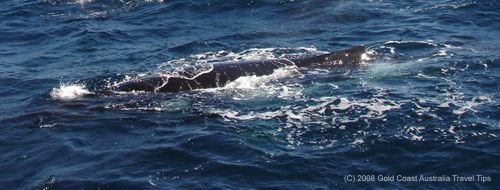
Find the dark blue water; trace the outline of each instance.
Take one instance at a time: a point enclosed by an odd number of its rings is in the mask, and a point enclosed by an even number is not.
[[[441,189],[498,188],[500,179],[500,103],[500,2],[483,0],[343,1],[303,0],[204,1],[188,0],[3,0],[0,4],[0,186],[4,189],[252,189],[418,188]],[[269,76],[242,78],[223,88],[177,93],[133,93],[97,98],[83,95],[138,77],[161,73],[174,73],[187,68],[201,70],[215,61],[267,59],[278,57],[312,55],[360,45],[368,46],[366,62],[361,67],[337,70],[315,69],[304,71],[281,69]],[[491,177],[485,182],[425,182],[383,181],[345,182],[345,175],[460,176],[480,175]]]

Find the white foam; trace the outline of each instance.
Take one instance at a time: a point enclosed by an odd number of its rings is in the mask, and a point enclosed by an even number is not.
[[[96,0],[69,0],[68,3],[71,3],[83,5],[94,2]],[[163,0],[144,0],[144,2],[153,3],[162,3],[165,1]],[[55,1],[53,0],[45,0],[43,1],[51,3]]]
[[[50,95],[53,99],[60,100],[68,100],[83,96],[83,95],[90,94],[92,93],[86,89],[85,85],[81,84],[62,84],[57,88],[53,88],[51,92],[50,91]]]
[[[437,78],[437,77],[426,75],[420,72],[415,76],[419,78],[423,78],[430,79]]]
[[[438,106],[438,107],[443,108],[449,108],[450,106],[450,102],[442,102],[444,103],[440,103]]]
[[[409,135],[409,139],[413,141],[422,141],[424,140],[423,136],[419,135],[419,134],[425,130],[425,127],[413,126],[406,126],[404,131],[401,132],[408,134],[404,136],[406,137],[407,139]]]
[[[474,109],[477,106],[484,104],[492,103],[493,102],[490,97],[486,96],[478,96],[473,98],[471,99],[473,100],[465,101],[459,101],[459,100],[459,98],[453,98],[453,97],[449,100],[447,100],[454,103],[452,104],[459,106],[459,108],[452,111],[452,113],[457,115],[461,115],[465,113],[470,111],[474,113],[478,112]],[[458,99],[458,100],[456,100],[454,99]]]
[[[448,56],[449,55],[447,51],[445,50],[447,49],[439,49],[438,52],[435,53],[434,56]]]
[[[40,118],[39,123],[39,127],[42,128],[51,128],[56,126],[57,124],[58,123],[54,123],[44,124],[45,122],[44,123],[43,118]]]
[[[362,62],[366,62],[372,60],[372,57],[369,55],[371,55],[370,52],[366,52],[368,53],[363,53],[361,56],[361,58]]]
[[[376,100],[367,104],[360,104],[358,105],[363,105],[369,109],[376,112],[379,115],[383,113],[392,109],[400,108],[400,105],[399,105],[392,101],[387,100],[387,102],[377,99],[374,99]]]
[[[286,67],[288,68],[282,68],[274,70],[273,74],[261,76],[256,76],[256,75],[240,77],[234,81],[231,82],[225,85],[222,89],[254,89],[261,88],[263,84],[264,84],[271,81],[281,79],[287,77],[292,76],[295,70],[290,67]],[[288,87],[283,90],[288,92]]]
[[[74,1],[75,3],[82,4],[82,5],[85,4],[93,2],[95,0],[78,0]]]
[[[335,108],[341,110],[345,110],[351,107],[350,103],[349,105],[349,100],[346,98],[340,98],[340,103],[335,106]]]
[[[393,40],[385,42],[384,44],[399,44],[414,43],[418,43],[430,45],[436,47],[439,45],[435,44],[433,40],[429,39],[430,40],[418,40],[414,41],[410,40],[406,41],[408,40]]]
[[[360,138],[356,138],[358,139],[354,139],[356,140],[351,143],[351,144],[356,145],[363,144],[364,142],[364,140]]]
[[[271,111],[259,113],[257,112],[250,112],[246,114],[240,114],[239,112],[231,110],[212,110],[212,113],[216,113],[222,116],[226,119],[246,120],[250,120],[259,119],[267,120],[272,119],[281,115],[281,111]]]
[[[454,132],[456,126],[450,126],[450,129],[449,127],[448,132],[455,134],[455,130]]]
[[[63,2],[56,0],[44,0],[44,2],[54,4],[64,3],[71,4],[76,4],[85,5],[85,4],[93,2],[95,0],[67,0],[65,3],[63,0]]]

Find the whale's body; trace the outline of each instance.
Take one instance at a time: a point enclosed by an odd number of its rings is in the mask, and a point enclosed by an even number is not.
[[[160,76],[143,78],[134,80],[119,84],[109,89],[112,91],[127,91],[166,92],[176,92],[190,90],[222,87],[242,76],[260,76],[272,74],[276,69],[288,66],[307,67],[328,67],[351,66],[357,65],[362,61],[361,57],[365,50],[365,46],[359,46],[353,48],[317,56],[294,59],[278,59],[255,61],[245,61],[214,63],[213,68],[206,72],[200,73],[194,77],[190,78],[184,77],[164,77]]]

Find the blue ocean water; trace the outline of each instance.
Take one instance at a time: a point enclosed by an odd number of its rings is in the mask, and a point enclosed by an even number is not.
[[[6,0],[0,2],[0,183],[1,189],[286,189],[416,188],[437,189],[492,189],[499,186],[500,86],[500,2],[481,0],[390,1],[376,0],[343,1],[309,0],[205,0]],[[241,78],[222,88],[176,93],[133,93],[97,98],[83,95],[141,76],[177,72],[186,68],[202,70],[213,62],[313,55],[361,45],[367,46],[366,61],[360,68],[339,69],[279,70],[269,76]],[[371,181],[345,182],[347,175],[420,176],[461,176],[480,175],[491,177],[485,182],[439,182]]]

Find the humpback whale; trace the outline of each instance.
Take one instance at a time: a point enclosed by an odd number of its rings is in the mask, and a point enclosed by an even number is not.
[[[272,74],[276,69],[288,66],[305,67],[330,67],[353,66],[360,65],[362,55],[366,50],[364,46],[357,46],[357,47],[316,56],[291,59],[276,59],[253,61],[241,61],[214,63],[208,71],[202,72],[193,77],[168,77],[162,76],[146,77],[125,82],[112,87],[106,90],[116,92],[123,91],[127,92],[132,91],[161,92],[175,92],[199,89],[213,88],[222,87],[242,76],[260,76]]]

